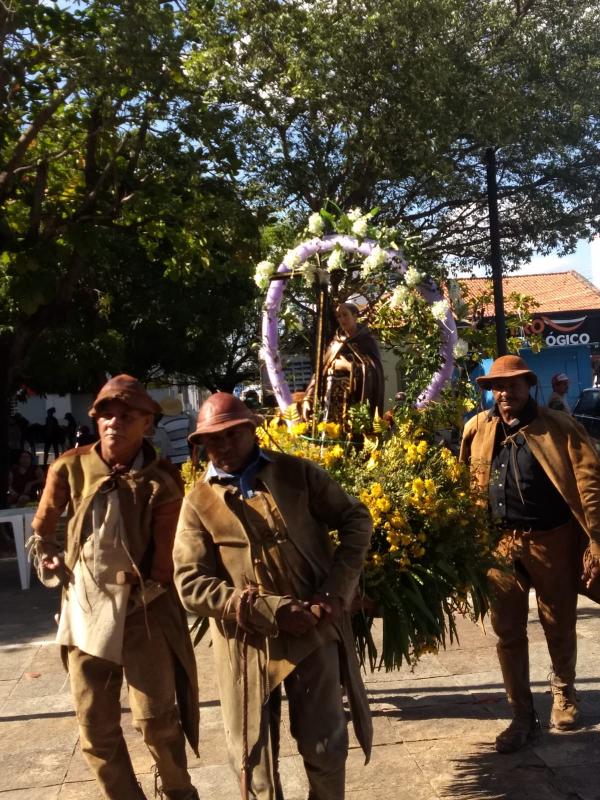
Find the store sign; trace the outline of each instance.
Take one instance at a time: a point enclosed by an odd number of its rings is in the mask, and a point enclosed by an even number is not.
[[[587,345],[600,343],[600,314],[596,311],[584,315],[568,314],[562,313],[550,316],[544,315],[537,317],[524,329],[527,335],[541,335],[547,347],[557,347],[571,345]]]

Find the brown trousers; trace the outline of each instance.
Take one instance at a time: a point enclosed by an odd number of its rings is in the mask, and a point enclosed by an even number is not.
[[[579,557],[578,528],[573,520],[549,531],[511,532],[500,542],[499,553],[513,560],[507,570],[493,569],[488,574],[492,592],[491,603],[491,621],[493,629],[498,638],[497,652],[509,701],[516,716],[529,714],[533,706],[530,687],[527,624],[530,587],[535,589],[539,616],[545,635],[554,673],[555,685],[570,686],[574,684],[577,652],[576,635],[577,590],[581,565]]]
[[[343,800],[345,791],[345,767],[348,751],[347,722],[343,706],[338,643],[334,640],[320,647],[305,658],[284,681],[289,707],[290,731],[297,743],[299,752],[303,759],[309,785],[309,800]],[[250,800],[284,800],[278,769],[281,711],[281,687],[277,686],[261,709],[259,718],[249,719],[249,728],[256,743],[249,754],[251,773]],[[230,761],[238,774],[243,743],[242,730],[242,709],[236,719],[226,720]]]
[[[152,614],[148,615],[151,632],[149,640],[144,620],[144,613],[140,611],[129,616],[126,621],[123,652],[123,666],[88,654],[75,647],[68,648],[68,666],[72,692],[79,724],[81,748],[107,800],[141,800],[145,797],[137,782],[120,725],[121,711],[120,696],[123,678],[127,681],[129,698],[134,725],[140,732],[156,763],[166,797],[179,800],[196,797],[187,768],[184,736],[175,702],[175,668],[173,654],[158,625],[152,623]]]

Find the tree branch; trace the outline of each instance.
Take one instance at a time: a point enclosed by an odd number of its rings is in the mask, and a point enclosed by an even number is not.
[[[5,170],[0,173],[0,202],[6,198],[11,187],[16,168],[19,167],[26,152],[41,130],[45,126],[72,91],[72,84],[68,83],[65,87],[46,107],[41,110],[35,119],[20,137],[6,166]]]
[[[34,188],[33,198],[30,210],[29,223],[25,236],[26,243],[38,239],[41,221],[43,200],[47,184],[49,169],[49,164],[47,158],[38,163]]]

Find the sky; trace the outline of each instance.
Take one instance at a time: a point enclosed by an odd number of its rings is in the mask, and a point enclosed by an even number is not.
[[[593,277],[592,272],[592,252],[597,252],[596,248],[586,241],[581,240],[576,249],[572,254],[561,257],[554,253],[545,256],[543,255],[534,256],[530,263],[521,269],[518,274],[550,273],[575,270],[582,274],[587,280],[592,281]]]

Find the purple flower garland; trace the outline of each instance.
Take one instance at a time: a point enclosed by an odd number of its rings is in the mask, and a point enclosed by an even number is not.
[[[279,351],[278,321],[286,280],[271,280],[264,304],[262,322],[262,347],[261,354],[266,364],[267,370],[278,405],[283,412],[292,402],[291,394],[284,373]],[[415,404],[420,409],[438,396],[447,380],[451,377],[454,366],[453,353],[458,337],[455,322],[450,308],[444,320],[440,322],[442,329],[442,342],[440,350],[442,357],[442,366],[434,375],[429,385],[421,394]],[[369,256],[378,244],[371,240],[363,240],[359,242],[356,238],[346,235],[333,235],[322,238],[315,238],[306,241],[294,248],[293,252],[301,265],[317,253],[328,253],[338,246],[345,252],[357,253],[365,257]],[[426,301],[430,304],[442,299],[442,294],[437,286],[432,280],[426,285],[421,285],[418,289]],[[388,249],[384,251],[388,261],[394,261],[399,264],[401,274],[406,273],[407,263],[397,250]],[[291,272],[283,261],[277,268],[278,274]]]

